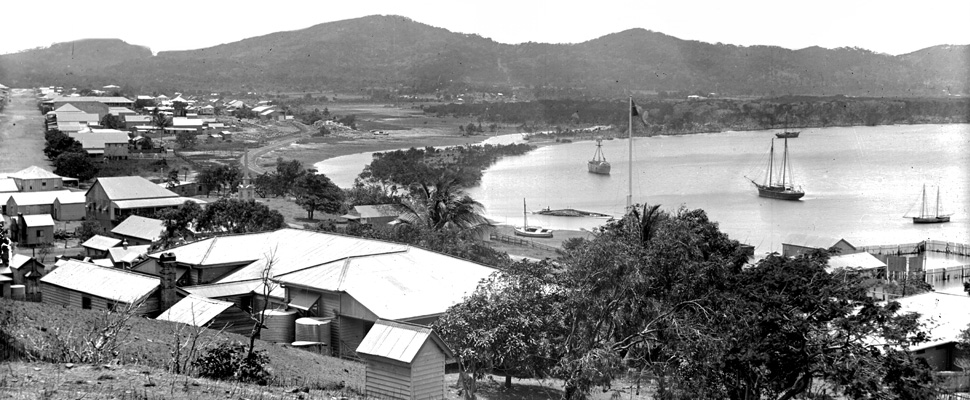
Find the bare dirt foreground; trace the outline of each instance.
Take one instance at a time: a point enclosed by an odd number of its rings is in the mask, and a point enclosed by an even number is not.
[[[37,108],[35,99],[32,92],[27,89],[12,89],[9,102],[0,116],[0,172],[15,172],[33,165],[49,169],[49,162],[43,154],[44,142],[43,116]]]

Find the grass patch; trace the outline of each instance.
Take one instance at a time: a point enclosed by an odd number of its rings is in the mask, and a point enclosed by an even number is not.
[[[18,302],[0,298],[0,356],[30,360],[56,360],[57,355],[44,353],[57,348],[58,341],[63,342],[73,337],[70,330],[91,326],[102,316],[100,312],[39,303]],[[343,386],[352,391],[363,391],[364,379],[364,366],[359,363],[319,355],[287,346],[257,341],[257,349],[266,350],[270,360],[268,365],[273,376],[272,385],[308,387],[312,389],[331,389]],[[166,370],[170,365],[170,354],[174,340],[173,331],[178,324],[133,316],[128,322],[123,337],[124,345],[119,347],[113,357],[113,362],[124,365]],[[206,334],[215,335],[213,345],[227,341],[240,341],[248,344],[248,338],[239,335],[208,330]]]

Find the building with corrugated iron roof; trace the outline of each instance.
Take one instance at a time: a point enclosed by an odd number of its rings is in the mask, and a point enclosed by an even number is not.
[[[128,245],[150,245],[159,241],[165,229],[164,222],[165,221],[134,215],[128,217],[110,231],[114,236],[127,241]]]
[[[430,327],[386,320],[377,321],[357,348],[356,353],[366,361],[365,392],[367,396],[385,399],[445,399],[445,364],[455,356],[440,337]]]
[[[44,303],[84,309],[105,310],[134,307],[134,315],[156,316],[160,311],[160,278],[111,267],[106,267],[75,260],[68,260],[39,280]]]
[[[189,294],[174,305],[160,314],[156,319],[179,323],[197,327],[205,326],[212,329],[247,335],[251,333],[254,323],[248,312],[244,311],[232,302],[217,300],[193,294]]]
[[[261,295],[262,274],[268,263],[277,286],[270,296],[282,296],[287,307],[301,311],[301,316],[332,318],[331,334],[334,356],[355,357],[355,350],[377,319],[430,324],[449,308],[474,291],[480,281],[495,272],[493,268],[465,260],[407,245],[298,229],[283,229],[271,232],[213,237],[166,250],[175,255],[177,268],[184,268],[187,281],[192,285],[184,288],[187,292],[236,302],[245,310]],[[132,268],[143,271],[157,270],[159,253],[149,254],[149,259]]]
[[[159,210],[167,208],[175,208],[187,201],[199,203],[205,203],[204,201],[191,198],[182,197],[142,177],[135,176],[113,177],[97,178],[91,188],[86,192],[87,204],[87,216],[91,219],[96,220],[109,229],[131,215],[153,215]]]

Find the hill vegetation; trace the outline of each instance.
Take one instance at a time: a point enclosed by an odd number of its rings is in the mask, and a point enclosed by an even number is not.
[[[970,93],[970,46],[937,46],[897,57],[857,48],[826,49],[815,47],[793,50],[769,46],[740,46],[689,41],[642,29],[631,29],[576,44],[524,43],[510,46],[477,35],[457,33],[423,24],[398,16],[371,16],[321,24],[300,30],[275,33],[203,49],[161,52],[154,57],[148,49],[115,40],[88,40],[57,44],[48,48],[0,56],[0,80],[16,86],[58,85],[70,86],[114,83],[142,91],[169,91],[190,86],[202,90],[258,91],[286,90],[313,91],[323,88],[350,91],[380,89],[403,93],[455,94],[479,91],[514,93],[527,100],[532,97],[585,96],[614,97],[618,94],[678,90],[750,95],[784,95],[788,94],[882,96],[941,96]]]

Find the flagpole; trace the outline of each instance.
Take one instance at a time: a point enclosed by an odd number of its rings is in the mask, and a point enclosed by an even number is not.
[[[628,116],[629,120],[629,157],[628,190],[628,194],[626,200],[626,209],[628,212],[632,205],[633,170],[632,164],[633,162],[633,146],[632,123],[632,113],[633,107],[632,94],[629,98]]]

